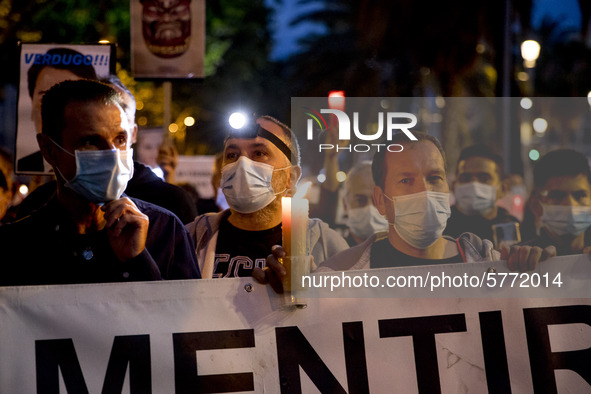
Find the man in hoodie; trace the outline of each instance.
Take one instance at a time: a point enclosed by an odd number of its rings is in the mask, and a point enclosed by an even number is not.
[[[273,245],[282,245],[282,215],[281,196],[293,195],[301,172],[300,165],[299,148],[296,138],[288,127],[272,117],[262,116],[242,130],[231,132],[225,141],[220,186],[230,208],[219,213],[210,213],[199,216],[187,227],[196,245],[196,251],[203,278],[220,278],[250,276],[255,272],[261,273]],[[317,264],[340,251],[348,247],[344,239],[319,219],[310,219],[308,223],[307,242],[310,252]]]

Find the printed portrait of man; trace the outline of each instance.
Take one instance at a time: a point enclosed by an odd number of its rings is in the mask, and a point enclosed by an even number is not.
[[[58,47],[50,49],[38,59],[34,60],[32,65],[28,69],[26,74],[27,82],[27,92],[31,101],[31,107],[30,118],[34,125],[35,134],[41,133],[42,126],[41,117],[41,100],[46,91],[56,84],[66,80],[97,79],[97,73],[92,63],[92,56],[83,54],[73,49],[62,47]],[[37,172],[42,173],[49,169],[44,162],[40,151],[34,138],[26,140],[35,147],[32,152],[17,160],[17,172]]]

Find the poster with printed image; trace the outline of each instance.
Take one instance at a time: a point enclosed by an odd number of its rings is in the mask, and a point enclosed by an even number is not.
[[[205,31],[205,0],[175,0],[171,1],[157,0],[134,0],[130,1],[131,27],[132,69],[135,78],[162,79],[204,78]]]
[[[52,173],[52,169],[42,156],[37,143],[36,134],[41,132],[41,100],[45,92],[52,86],[65,80],[90,79],[97,79],[104,78],[115,71],[115,47],[111,45],[100,45],[29,44],[23,43],[20,47],[20,72],[15,163],[16,172],[20,174],[47,175]]]

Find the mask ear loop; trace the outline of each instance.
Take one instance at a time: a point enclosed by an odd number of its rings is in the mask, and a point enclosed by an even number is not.
[[[47,136],[48,139],[56,146],[61,150],[70,155],[73,157],[75,157],[75,155],[68,151],[52,139],[51,137]]]
[[[279,171],[287,169],[293,167],[292,165],[288,165],[288,166],[281,168],[273,169],[273,171]],[[284,193],[289,190],[290,195],[291,193],[291,188],[286,188],[282,191],[274,194],[277,196],[283,193]]]
[[[68,154],[73,157],[76,157],[76,155],[68,151],[52,139],[51,137],[47,136],[48,139],[57,147],[64,152]],[[60,170],[58,166],[56,164],[55,168],[62,179],[67,182],[69,182],[72,180],[67,180],[67,179]],[[77,176],[75,174],[75,176],[73,179]],[[78,168],[78,166],[75,167]]]
[[[393,205],[394,203],[394,198],[392,198],[387,195],[382,191],[382,195],[387,199],[392,202]],[[397,231],[395,227],[394,227],[394,223],[389,222],[387,215],[382,215],[386,220],[389,226],[393,226],[395,230]],[[394,208],[393,206],[394,210],[395,210],[395,205]]]

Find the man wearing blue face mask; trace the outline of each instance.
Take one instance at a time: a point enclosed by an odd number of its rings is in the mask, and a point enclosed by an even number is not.
[[[504,256],[494,250],[491,241],[483,240],[471,233],[464,233],[456,239],[442,235],[451,212],[444,154],[440,144],[435,138],[426,134],[414,132],[419,141],[411,141],[402,133],[393,136],[391,143],[403,145],[403,152],[377,152],[373,159],[372,170],[375,185],[373,197],[375,204],[380,213],[386,217],[389,224],[388,234],[382,238],[375,234],[363,243],[339,254],[328,260],[318,268],[318,272],[326,271],[424,265],[497,260],[503,257],[507,257],[508,251],[504,251]],[[509,268],[531,269],[541,260],[553,255],[553,249],[543,250],[537,247],[515,247],[508,257]]]
[[[196,251],[203,278],[219,278],[249,276],[265,267],[265,261],[274,245],[282,245],[281,196],[292,195],[301,172],[299,150],[296,138],[288,127],[272,117],[262,116],[247,127],[229,134],[224,145],[220,187],[230,208],[220,213],[211,213],[199,216],[186,227],[196,243]],[[318,219],[310,219],[308,223],[307,244],[317,263],[346,248],[347,244],[341,236]]]
[[[461,150],[456,169],[456,177],[454,184],[455,205],[451,209],[451,215],[447,223],[444,234],[456,237],[465,232],[471,232],[484,239],[493,240],[493,233],[492,226],[499,223],[518,222],[518,219],[510,215],[504,208],[497,206],[497,202],[505,193],[503,181],[503,165],[502,158],[485,145],[474,145]]]
[[[80,80],[63,82],[51,88],[45,95],[42,102],[42,132],[37,136],[41,152],[54,169],[57,180],[57,193],[49,202],[30,215],[11,225],[3,226],[0,231],[0,238],[6,270],[0,277],[0,285],[27,285],[114,282],[198,278],[199,274],[192,245],[181,222],[169,211],[143,201],[122,196],[133,171],[131,144],[132,126],[122,107],[122,97],[110,86],[96,81]]]
[[[590,251],[585,248],[591,245],[591,181],[591,173],[587,159],[583,154],[570,149],[562,149],[547,153],[536,165],[534,169],[534,184],[532,210],[538,222],[537,236],[523,243],[527,245],[545,246],[552,245],[556,247],[558,255],[577,254]]]

